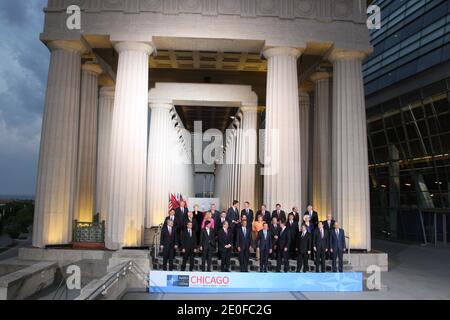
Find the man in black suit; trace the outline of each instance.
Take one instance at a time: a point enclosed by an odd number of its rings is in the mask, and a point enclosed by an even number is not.
[[[192,211],[188,211],[186,218],[184,222],[184,231],[187,227],[187,223],[190,222],[192,223],[192,230],[197,234],[199,227],[197,223],[197,221],[194,217],[194,213]]]
[[[269,255],[272,253],[272,238],[269,231],[269,227],[267,222],[264,222],[263,226],[263,230],[260,230],[258,234],[256,242],[257,244],[257,250],[259,250],[260,254],[260,272],[267,272],[268,262]]]
[[[199,206],[196,204],[195,206],[194,204],[193,217],[196,222],[195,224],[197,227],[196,229],[193,225],[193,230],[196,230],[197,245],[199,245],[201,228],[204,215],[199,209]]]
[[[216,231],[218,231],[223,228],[223,225],[225,221],[228,221],[229,225],[230,224],[230,220],[229,222],[227,218],[226,215],[227,215],[226,211],[222,211],[220,214],[220,217],[216,223]]]
[[[290,239],[291,239],[289,251],[289,258],[291,259],[295,259],[296,253],[296,249],[295,251],[296,245],[295,241],[298,231],[298,223],[295,219],[295,215],[291,212],[288,216],[288,220],[286,225],[290,233]]]
[[[272,213],[272,218],[275,217],[277,218],[279,222],[283,221],[286,222],[286,213],[282,210],[281,209],[281,204],[276,204],[276,208]]]
[[[252,243],[251,234],[251,229],[247,227],[247,220],[242,220],[241,226],[237,231],[237,239],[236,243],[237,245],[237,249],[239,253],[240,271],[243,272],[248,272],[249,253],[250,247]]]
[[[175,215],[177,223],[176,228],[177,226],[177,238],[179,242],[178,243],[179,247],[181,245],[180,240],[181,242],[181,235],[184,228],[184,223],[186,219],[188,211],[188,208],[186,207],[186,203],[183,199],[180,203],[180,207],[176,208],[175,213]]]
[[[266,205],[264,204],[263,204],[260,209],[259,211],[258,209],[255,219],[256,222],[259,215],[262,215],[264,221],[269,225],[271,221],[271,212],[266,209]]]
[[[332,254],[330,250],[331,240],[331,233],[334,229],[335,220],[333,219],[331,214],[327,214],[327,219],[324,221],[323,222],[324,229],[327,231],[329,240],[330,240],[329,243],[328,251],[326,255],[326,259],[332,259]]]
[[[219,219],[221,214],[221,212],[216,209],[216,204],[214,203],[213,202],[210,206],[210,211],[212,215],[212,217],[216,225],[217,225]]]
[[[232,232],[227,221],[225,221],[223,225],[223,228],[219,230],[218,239],[219,246],[219,250],[221,255],[221,271],[224,272],[229,272],[230,264],[231,253],[232,249],[233,237]]]
[[[280,272],[282,263],[283,263],[284,267],[284,272],[288,272],[289,270],[289,255],[290,237],[290,233],[286,226],[286,222],[282,220],[280,223],[280,230],[278,239],[277,250],[277,272]]]
[[[169,216],[166,217],[164,223],[165,225],[167,222],[167,220],[171,220],[173,223],[173,227],[176,228],[177,228],[178,224],[178,221],[175,214],[175,210],[174,209],[170,209],[172,210],[169,210]]]
[[[339,272],[343,272],[343,255],[346,250],[346,246],[345,235],[344,229],[340,228],[339,223],[335,221],[333,231],[331,231],[331,241],[330,250],[332,254],[332,271],[337,272],[336,264],[336,260],[339,259]]]
[[[288,218],[290,213],[291,214],[295,215],[294,216],[294,221],[299,222],[300,220],[300,216],[299,212],[298,207],[293,207],[292,210],[288,215]]]
[[[277,257],[277,249],[278,239],[279,235],[280,227],[278,223],[278,219],[275,217],[272,218],[272,223],[270,224],[269,229],[272,240],[273,251],[272,252],[272,259],[276,259]]]
[[[315,210],[314,212],[312,205],[308,205],[307,207],[307,211],[303,214],[305,215],[309,215],[311,223],[312,223],[314,229],[317,229],[319,221],[318,216],[318,214]]]
[[[177,220],[179,226],[182,226],[184,221],[186,218],[188,210],[186,206],[185,200],[180,202],[180,207],[176,208],[175,212],[175,216]]]
[[[311,235],[307,230],[306,225],[301,225],[300,232],[297,234],[296,249],[298,253],[297,262],[297,272],[301,272],[303,266],[303,272],[307,272],[308,270],[308,261],[309,255],[311,252]]]
[[[313,240],[314,246],[313,248],[315,252],[315,258],[316,272],[319,272],[319,264],[320,266],[320,270],[321,272],[325,272],[325,255],[328,250],[328,234],[324,228],[323,229],[323,224],[324,223],[320,222],[318,223],[318,227],[314,232],[314,238]]]
[[[183,255],[183,260],[181,270],[184,271],[186,270],[186,263],[189,258],[189,271],[193,271],[194,263],[194,255],[196,252],[196,247],[197,243],[195,230],[193,228],[193,222],[188,220],[186,225],[186,229],[184,230],[182,234],[181,247],[181,251]]]
[[[227,214],[227,219],[229,222],[229,227],[231,231],[233,238],[233,244],[235,248],[236,246],[236,242],[235,244],[236,236],[236,228],[240,222],[239,207],[239,201],[235,200],[234,200],[232,206],[228,209]]]
[[[245,201],[244,204],[244,209],[241,210],[241,220],[244,215],[247,217],[248,228],[249,227],[251,231],[252,228],[252,224],[254,217],[254,213],[252,209],[250,209],[250,203],[247,201]]]
[[[210,221],[206,221],[205,224],[205,228],[201,231],[200,248],[201,252],[202,250],[202,271],[205,271],[205,265],[207,262],[207,269],[206,271],[210,272],[211,270],[211,265],[212,255],[215,249],[215,237],[214,230],[210,228]]]
[[[167,272],[167,264],[169,261],[169,271],[173,271],[173,262],[175,251],[177,247],[177,235],[176,228],[174,228],[172,220],[168,219],[163,227],[161,231],[160,240],[160,249],[163,253],[163,270]]]

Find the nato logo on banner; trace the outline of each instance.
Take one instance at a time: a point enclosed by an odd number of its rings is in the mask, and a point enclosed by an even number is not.
[[[189,287],[189,276],[187,275],[167,275],[167,286],[172,287]]]

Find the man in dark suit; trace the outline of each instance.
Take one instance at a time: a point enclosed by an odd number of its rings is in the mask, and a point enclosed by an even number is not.
[[[193,217],[196,222],[195,225],[196,223],[197,228],[193,227],[193,230],[196,230],[197,245],[199,245],[201,228],[204,215],[203,212],[201,212],[198,205],[194,205],[194,209],[192,213],[193,213]]]
[[[178,243],[179,247],[181,245],[180,240],[181,242],[181,237],[182,231],[184,228],[184,223],[186,219],[188,211],[188,208],[186,207],[186,203],[183,199],[180,203],[180,207],[176,208],[175,213],[175,215],[177,223],[177,238],[179,242]]]
[[[295,221],[295,215],[291,212],[288,216],[288,220],[286,225],[290,233],[290,239],[293,239],[290,243],[289,254],[289,258],[291,259],[295,259],[296,252],[295,248],[296,244],[295,241],[298,231],[298,222]]]
[[[231,253],[232,249],[233,237],[232,232],[227,221],[225,221],[223,225],[223,228],[219,230],[218,237],[219,249],[221,256],[221,271],[224,272],[229,272],[230,264]]]
[[[309,215],[311,223],[312,223],[314,229],[317,229],[319,220],[318,218],[318,214],[315,210],[314,212],[312,205],[308,205],[307,207],[307,211],[303,214],[305,215]]]
[[[216,231],[218,231],[223,228],[223,225],[225,221],[228,221],[229,225],[230,224],[230,220],[229,222],[227,218],[226,215],[228,214],[224,211],[223,210],[220,214],[220,216],[216,224]]]
[[[286,222],[286,213],[282,210],[281,209],[281,204],[276,204],[276,208],[272,213],[272,218],[275,217],[277,218],[279,222],[284,221]]]
[[[236,243],[239,254],[240,270],[242,272],[248,272],[249,253],[250,247],[252,243],[251,234],[251,229],[247,227],[247,220],[243,220],[240,227],[237,231],[237,239]]]
[[[184,271],[186,270],[186,263],[189,258],[189,271],[193,271],[194,263],[194,255],[196,252],[196,247],[197,243],[195,230],[193,228],[193,222],[188,220],[186,225],[186,229],[184,230],[182,234],[181,247],[181,251],[183,255],[183,260],[181,270]]]
[[[318,228],[314,231],[314,235],[313,240],[314,246],[313,248],[315,252],[315,258],[316,272],[319,272],[319,264],[320,266],[320,270],[321,272],[325,272],[325,255],[328,250],[328,234],[324,228],[323,229],[323,224],[324,223],[320,222],[318,224]]]
[[[294,216],[294,221],[299,222],[300,220],[300,215],[298,211],[299,211],[298,208],[299,207],[293,207],[292,210],[288,215],[288,218],[290,213],[291,214],[295,215]]]
[[[327,214],[327,219],[324,221],[323,222],[324,229],[327,231],[329,240],[330,240],[329,243],[328,251],[326,255],[326,259],[332,259],[332,254],[330,250],[331,240],[331,233],[334,229],[335,220],[333,219],[331,214]]]
[[[346,246],[345,235],[344,229],[340,228],[339,223],[335,221],[333,231],[331,231],[331,241],[330,250],[332,254],[332,271],[337,272],[336,264],[336,260],[339,259],[339,272],[343,272],[343,255],[346,250]]]
[[[186,206],[185,200],[180,202],[180,207],[176,208],[175,212],[175,216],[177,220],[179,226],[182,226],[184,221],[186,218],[188,210]]]
[[[266,209],[266,205],[262,205],[260,209],[259,211],[258,209],[255,219],[256,222],[259,215],[262,215],[264,221],[269,225],[271,221],[271,212]]]
[[[247,217],[247,224],[251,231],[252,228],[252,224],[254,217],[254,213],[252,209],[250,209],[250,203],[247,201],[245,201],[244,204],[244,209],[241,210],[241,220],[244,215]]]
[[[173,223],[173,227],[176,228],[178,227],[178,221],[175,214],[175,210],[174,209],[170,209],[172,210],[169,210],[169,216],[166,217],[164,223],[165,225],[167,222],[167,220],[171,220]]]
[[[232,233],[233,237],[233,243],[234,247],[236,247],[235,243],[236,237],[235,231],[237,226],[240,222],[239,207],[239,201],[235,200],[234,200],[232,206],[228,209],[227,214],[227,220],[230,222],[229,227]]]
[[[207,269],[206,271],[210,272],[211,270],[211,265],[212,255],[215,249],[215,237],[214,230],[210,228],[210,223],[211,222],[207,221],[205,223],[205,228],[201,231],[200,248],[201,252],[202,250],[202,271],[205,271],[205,265],[207,262]]]
[[[167,264],[169,261],[169,271],[173,271],[173,262],[175,251],[177,247],[177,235],[176,228],[174,228],[172,220],[168,219],[163,227],[161,231],[160,240],[160,249],[163,253],[163,270],[167,272]]]
[[[297,234],[296,249],[298,253],[297,262],[297,272],[301,272],[303,266],[303,272],[307,272],[308,270],[308,261],[309,255],[311,252],[311,235],[307,230],[306,225],[301,225],[300,232]]]
[[[188,211],[186,218],[184,222],[184,226],[183,230],[185,230],[187,227],[187,223],[190,222],[192,223],[192,230],[197,234],[199,227],[197,223],[197,221],[194,217],[194,215],[192,211]]]
[[[212,217],[215,223],[216,226],[217,224],[221,214],[221,212],[216,209],[216,204],[214,203],[213,202],[210,206],[210,211],[212,215]]]
[[[277,272],[281,272],[281,266],[283,263],[284,267],[284,272],[288,272],[289,270],[289,255],[290,237],[290,233],[286,226],[286,222],[282,220],[280,223],[280,229],[277,247]]]
[[[258,234],[256,242],[257,250],[259,250],[260,254],[260,272],[267,272],[268,262],[269,255],[272,253],[272,238],[269,231],[269,226],[267,222],[264,222],[263,226],[263,230],[260,230]]]
[[[277,257],[277,249],[278,239],[279,235],[280,227],[278,223],[278,219],[275,217],[272,218],[272,223],[270,224],[269,229],[272,240],[273,251],[272,252],[272,259],[276,259]]]

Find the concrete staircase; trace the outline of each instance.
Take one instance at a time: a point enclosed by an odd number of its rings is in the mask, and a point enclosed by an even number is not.
[[[128,262],[131,260],[133,260],[143,272],[148,273],[150,270],[150,252],[147,250],[119,250],[114,252],[109,260],[107,270],[108,272],[118,265]]]
[[[163,270],[162,264],[164,259],[160,256],[156,258],[152,257],[152,270]],[[230,261],[230,270],[238,272],[240,271],[239,260],[237,255],[233,255]],[[249,260],[249,272],[259,272],[259,263],[253,255]],[[220,265],[221,261],[215,255],[212,259],[212,271],[220,271]],[[182,256],[177,256],[174,260],[174,270],[181,271],[182,260]],[[268,272],[275,272],[276,270],[277,261],[269,258],[268,267]],[[194,271],[201,271],[201,262],[202,260],[200,256],[196,256],[194,262]],[[297,260],[289,260],[289,272],[295,272],[297,267]],[[326,264],[326,271],[331,273],[332,269],[332,261],[327,259]],[[351,265],[349,265],[347,261],[344,261],[344,272],[352,271]],[[315,272],[315,265],[313,261],[309,260],[309,272]],[[187,263],[186,270],[187,272],[189,269],[189,263]]]

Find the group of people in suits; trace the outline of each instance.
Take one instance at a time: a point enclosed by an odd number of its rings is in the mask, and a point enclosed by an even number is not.
[[[180,207],[174,210],[170,210],[168,215],[165,219],[160,238],[160,247],[163,257],[163,270],[173,270],[173,263],[175,252],[179,249],[182,256],[182,271],[186,270],[188,260],[191,272],[193,268],[195,255],[200,254],[202,258],[201,270],[206,271],[211,271],[212,256],[216,253],[221,262],[221,272],[229,272],[231,255],[234,251],[239,255],[240,272],[248,272],[249,259],[251,251],[256,251],[256,256],[260,264],[260,272],[267,272],[269,258],[275,259],[277,263],[276,272],[289,272],[289,259],[297,259],[297,272],[307,272],[309,259],[315,260],[316,272],[325,272],[325,259],[332,259],[332,272],[343,272],[343,255],[346,250],[345,232],[329,213],[325,221],[319,221],[318,214],[310,204],[302,215],[296,206],[287,216],[278,203],[272,212],[266,211],[266,206],[262,205],[255,215],[247,200],[244,204],[244,208],[239,211],[239,201],[235,200],[229,210],[220,212],[213,203],[209,211],[201,213],[197,204],[192,212],[188,210],[184,201],[180,202]]]

